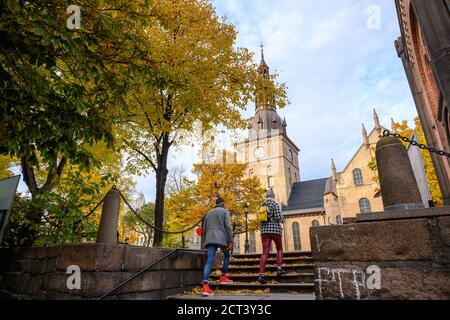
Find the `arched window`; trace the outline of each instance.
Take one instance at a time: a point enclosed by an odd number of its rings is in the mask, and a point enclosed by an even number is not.
[[[342,219],[343,218],[339,215],[337,216],[336,217],[336,223],[339,225],[343,224]]]
[[[269,189],[274,188],[274,181],[273,177],[269,176],[271,177],[268,177],[268,187]]]
[[[249,176],[251,179],[254,175],[254,170],[253,169],[249,171]]]
[[[363,180],[362,173],[361,169],[357,168],[353,170],[353,177],[355,186],[362,186],[364,184]]]
[[[360,212],[363,213],[370,213],[372,212],[370,202],[368,199],[364,198],[363,198],[359,200]]]
[[[298,177],[296,172],[294,173],[295,179],[294,183],[295,182],[298,182]]]
[[[288,168],[288,172],[289,186],[293,185],[292,184],[292,181],[291,168]]]
[[[239,234],[235,236],[234,241],[234,245],[233,250],[235,254],[240,254],[240,236]]]
[[[298,222],[294,222],[292,226],[293,237],[294,245],[294,250],[297,251],[301,251],[301,242],[300,231],[300,227]]]
[[[328,225],[332,225],[333,224],[332,217],[328,217]]]
[[[320,226],[320,222],[317,220],[313,220],[312,222],[312,226],[315,227],[319,227]]]

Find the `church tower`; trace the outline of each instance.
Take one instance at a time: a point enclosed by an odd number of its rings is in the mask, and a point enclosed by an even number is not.
[[[278,202],[283,205],[287,204],[290,192],[294,183],[300,181],[299,160],[299,149],[291,139],[287,136],[287,122],[278,115],[274,95],[267,92],[260,88],[256,93],[255,110],[255,115],[248,122],[248,138],[243,142],[236,145],[238,162],[243,163],[248,165],[247,177],[259,177],[263,188],[273,188]],[[269,81],[270,69],[264,58],[263,46],[261,44],[261,61],[258,68],[258,72],[263,84],[266,79]]]

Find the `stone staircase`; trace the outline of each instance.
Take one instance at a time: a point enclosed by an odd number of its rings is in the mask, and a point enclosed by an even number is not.
[[[291,252],[284,254],[284,260],[285,264],[283,268],[289,273],[279,279],[276,275],[277,268],[276,265],[276,255],[271,253],[266,270],[266,279],[269,284],[261,285],[258,281],[260,254],[249,254],[235,255],[232,259],[229,269],[230,278],[236,283],[229,285],[219,285],[220,269],[213,273],[211,277],[212,282],[210,286],[212,290],[217,290],[230,294],[247,290],[254,290],[260,292],[281,293],[314,294],[314,278],[312,257],[310,252]]]

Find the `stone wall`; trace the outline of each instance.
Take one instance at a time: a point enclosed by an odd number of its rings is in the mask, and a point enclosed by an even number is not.
[[[0,249],[0,295],[2,299],[94,299],[102,295],[170,252],[170,250],[163,250],[122,245],[84,244],[77,245],[46,247],[39,248],[5,249]],[[202,281],[202,271],[205,255],[203,251],[181,251],[172,256],[124,286],[108,299],[164,299],[168,296],[190,290]],[[79,266],[81,271],[81,289],[68,290],[67,279],[72,275],[66,271],[72,265]]]
[[[423,210],[416,215],[412,210],[409,214],[402,213],[402,220],[392,220],[396,213],[380,214],[386,220],[355,223],[338,226],[311,228],[311,239],[315,273],[315,290],[317,299],[450,299],[450,208],[446,208],[426,209],[429,214],[425,215]],[[421,216],[416,219],[412,216]]]

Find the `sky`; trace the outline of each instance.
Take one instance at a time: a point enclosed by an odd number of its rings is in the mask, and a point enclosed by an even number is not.
[[[362,143],[361,127],[364,122],[369,132],[373,127],[373,108],[377,109],[382,125],[390,127],[391,117],[398,121],[407,120],[411,123],[417,114],[401,61],[398,57],[393,42],[400,34],[394,0],[213,0],[218,15],[235,25],[238,35],[236,46],[249,48],[255,55],[255,63],[260,61],[260,43],[264,43],[265,59],[272,70],[279,74],[279,81],[286,83],[291,105],[277,112],[288,122],[288,135],[300,148],[300,168],[303,181],[331,176],[330,161],[334,158],[338,171],[342,170]],[[196,151],[190,146],[170,152],[169,167],[182,166],[188,171],[192,171],[192,165],[196,160]],[[155,178],[151,176],[135,177],[137,191],[142,191],[147,201],[154,201],[155,191]],[[254,114],[253,103],[242,116],[248,118]],[[224,137],[224,145],[229,145]]]

